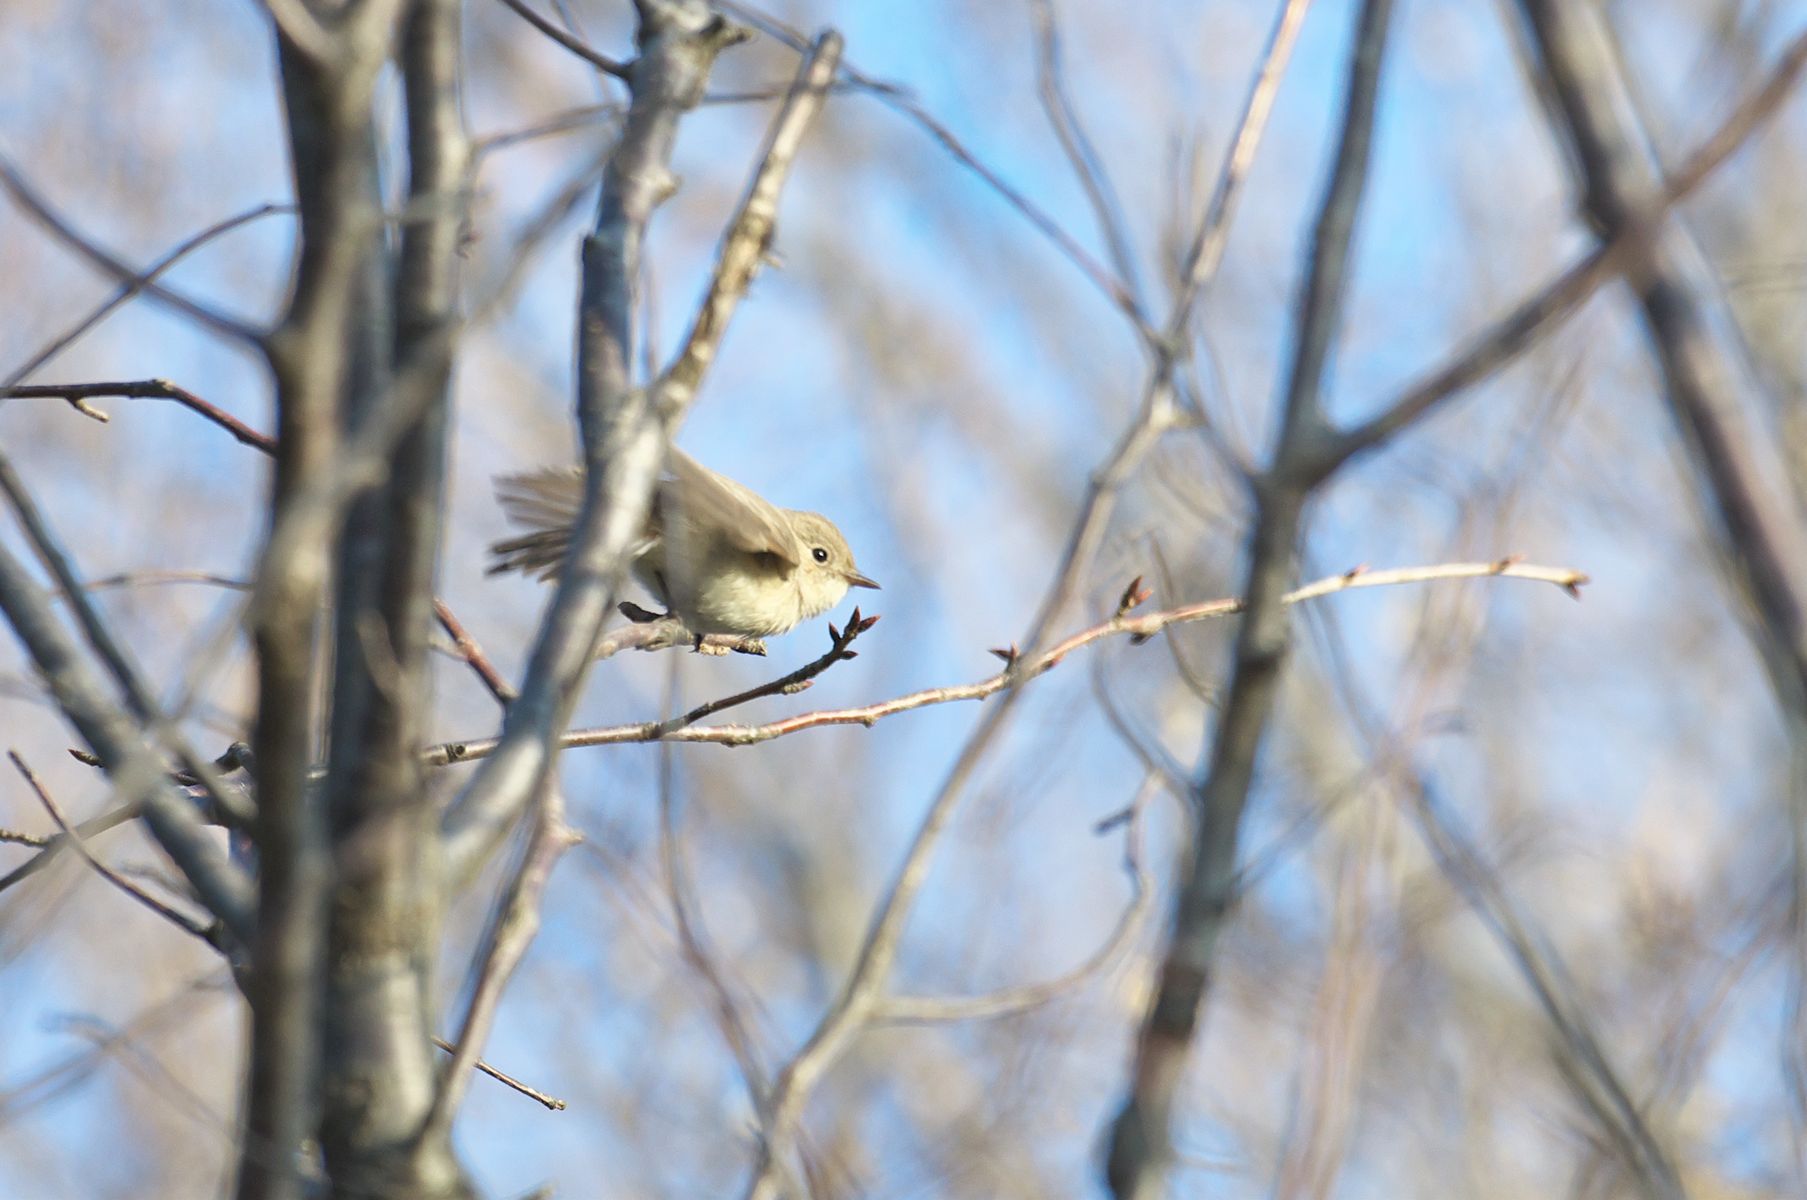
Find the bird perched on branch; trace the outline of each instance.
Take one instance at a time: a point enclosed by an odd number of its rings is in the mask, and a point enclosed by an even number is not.
[[[691,633],[762,637],[780,634],[840,603],[850,587],[879,588],[878,584],[859,571],[844,537],[833,523],[818,513],[780,508],[672,446],[666,475],[656,489],[644,537],[632,548],[634,573]],[[493,544],[489,575],[516,570],[549,581],[560,574],[581,503],[584,479],[582,466],[566,466],[497,478],[497,497],[506,515],[528,532]]]

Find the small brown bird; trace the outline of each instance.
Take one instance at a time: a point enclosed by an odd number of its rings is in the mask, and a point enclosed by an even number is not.
[[[782,634],[839,603],[850,587],[879,588],[878,584],[858,571],[844,537],[833,523],[818,513],[777,508],[750,489],[714,472],[673,446],[668,471],[655,493],[644,539],[634,547],[634,573],[691,632],[760,637]],[[496,495],[507,516],[529,532],[494,544],[489,574],[518,570],[548,581],[559,575],[582,498],[583,467],[571,465],[498,478]]]

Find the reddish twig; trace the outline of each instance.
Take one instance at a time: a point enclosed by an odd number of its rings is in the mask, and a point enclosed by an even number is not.
[[[269,456],[275,452],[275,439],[255,429],[217,405],[165,379],[72,384],[28,385],[0,389],[0,397],[63,399],[91,418],[107,423],[111,416],[86,402],[95,398],[160,399],[173,401],[231,434],[236,440]],[[435,614],[463,659],[477,675],[487,690],[505,707],[515,694],[446,603],[435,597]],[[242,587],[239,583],[213,577],[171,573],[169,578],[215,583],[221,586]],[[96,588],[129,581],[124,575],[117,580],[104,580],[88,585]]]
[[[515,697],[516,693],[490,661],[482,649],[443,600],[434,599],[435,615],[441,626],[451,639],[458,654],[473,670],[496,701],[505,708]]]
[[[558,740],[560,749],[664,740],[738,746],[755,744],[813,728],[856,724],[870,726],[888,716],[945,702],[982,700],[1047,672],[1076,650],[1112,636],[1149,637],[1170,626],[1241,613],[1243,601],[1227,597],[1143,615],[1117,617],[1073,634],[1044,652],[1023,660],[1012,656],[1006,669],[974,683],[925,689],[864,706],[804,713],[762,725],[717,725],[682,727],[660,732],[663,722],[646,722],[571,731]],[[1511,578],[1553,584],[1576,598],[1589,577],[1573,569],[1526,564],[1509,557],[1489,562],[1453,563],[1378,571],[1352,570],[1307,584],[1287,594],[1282,602],[1289,605],[1348,590],[1452,579]],[[473,739],[443,743],[424,751],[430,766],[485,758],[495,750],[496,739]],[[757,695],[773,694],[755,688]]]
[[[92,407],[85,402],[96,398],[164,399],[173,401],[201,416],[232,434],[237,440],[270,455],[275,451],[275,439],[252,428],[233,415],[168,380],[151,379],[139,381],[105,382],[78,384],[24,385],[0,389],[0,397],[63,399],[84,414],[103,423],[111,419],[107,414]]]

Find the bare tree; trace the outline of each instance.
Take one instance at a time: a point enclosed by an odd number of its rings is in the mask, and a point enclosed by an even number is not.
[[[2,819],[0,1011],[37,1032],[0,1058],[0,1160],[31,1194],[460,1197],[486,1195],[984,1196],[1242,1194],[1779,1195],[1800,1190],[1807,1137],[1807,667],[1799,426],[1802,386],[1798,139],[1807,39],[1762,5],[1666,3],[1667,41],[1592,5],[1251,4],[1149,14],[945,3],[927,57],[869,17],[681,0],[589,5],[443,0],[200,0],[180,49],[120,44],[101,16],[27,3],[0,23],[0,48],[55,31],[46,59],[114,78],[116,98],[56,113],[54,80],[0,127],[0,181],[20,232],[0,245],[2,328],[0,604],[21,650],[4,681],[18,809]],[[767,645],[634,616],[628,572],[679,428],[775,500],[833,507],[888,587],[886,621],[859,610]],[[583,501],[553,587],[480,580],[492,472],[570,454],[572,414]],[[81,1151],[73,1116],[131,1129],[114,1161]],[[184,144],[158,103],[210,110],[218,144]],[[181,72],[185,55],[231,64],[203,83]],[[1762,302],[1739,279],[1783,280]]]

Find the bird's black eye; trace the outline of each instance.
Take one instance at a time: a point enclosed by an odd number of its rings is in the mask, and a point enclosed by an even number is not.
[[[822,547],[815,547],[812,550],[813,559],[818,563],[826,563],[830,556],[828,551]]]

